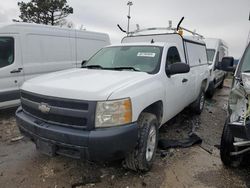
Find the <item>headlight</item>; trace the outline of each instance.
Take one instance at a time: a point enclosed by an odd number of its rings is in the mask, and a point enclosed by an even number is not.
[[[95,123],[95,127],[110,127],[124,124],[131,123],[132,119],[132,109],[131,100],[128,98],[126,99],[117,100],[100,102],[97,103],[96,112]]]

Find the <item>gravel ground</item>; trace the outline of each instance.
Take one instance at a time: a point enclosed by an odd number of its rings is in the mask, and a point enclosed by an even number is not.
[[[207,100],[203,113],[199,116],[193,115],[187,108],[160,129],[160,138],[177,139],[187,138],[189,133],[193,131],[197,133],[203,140],[202,144],[187,148],[170,149],[165,151],[158,150],[156,159],[153,167],[151,171],[147,173],[137,173],[123,169],[119,161],[107,164],[98,164],[81,161],[59,156],[52,158],[46,156],[36,151],[34,144],[27,139],[21,136],[16,126],[14,117],[15,109],[0,111],[0,188],[10,188],[19,187],[26,188],[33,187],[58,188],[105,187],[122,187],[126,188],[135,187],[191,187],[250,187],[250,167],[247,165],[239,169],[229,169],[224,167],[220,161],[218,148],[220,143],[220,139],[226,115],[226,107],[229,90],[230,81],[226,80],[224,88],[217,91],[213,100]]]

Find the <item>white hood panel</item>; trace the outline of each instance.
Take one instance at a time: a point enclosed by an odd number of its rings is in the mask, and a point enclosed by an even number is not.
[[[95,100],[93,101],[107,100],[110,95],[117,90],[133,83],[147,79],[150,75],[146,73],[142,72],[124,71],[100,70],[88,69],[69,69],[71,70],[62,71],[49,74],[45,75],[29,80],[23,84],[22,89],[23,90],[48,96],[52,96],[62,98],[76,99],[83,100]]]

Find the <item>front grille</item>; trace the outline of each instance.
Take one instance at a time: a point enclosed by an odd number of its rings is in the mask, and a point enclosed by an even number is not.
[[[23,91],[21,91],[21,101],[22,107],[25,113],[31,115],[40,120],[46,122],[63,126],[69,126],[77,128],[86,129],[90,129],[94,127],[94,118],[95,112],[96,102],[90,101],[85,101],[68,99],[46,96],[32,93]],[[50,110],[47,114],[38,109],[40,104],[45,104],[49,106]]]
[[[83,101],[75,101],[67,99],[62,99],[53,97],[43,96],[35,94],[28,93],[22,92],[21,93],[21,97],[32,101],[41,103],[41,102],[49,104],[52,106],[56,106],[59,107],[75,109],[84,110],[88,110],[88,103]]]

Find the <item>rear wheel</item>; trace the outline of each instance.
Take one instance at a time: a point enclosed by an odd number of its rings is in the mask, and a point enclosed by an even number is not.
[[[201,114],[201,113],[203,110],[205,102],[205,92],[202,90],[201,90],[199,95],[198,97],[191,106],[193,110],[196,114]]]
[[[227,121],[226,121],[224,126],[223,133],[221,138],[220,155],[222,161],[225,166],[236,167],[237,167],[241,164],[242,160],[242,156],[231,156],[230,153],[236,151],[234,146],[233,145],[235,139],[230,129],[229,129]]]
[[[224,82],[224,78],[223,77],[222,81],[218,87],[220,89],[224,88],[223,87]]]
[[[139,118],[138,121],[139,131],[139,135],[138,142],[136,147],[126,158],[124,162],[124,167],[136,171],[147,171],[151,169],[154,160],[157,147],[158,139],[158,121],[155,115],[150,113],[142,113]]]
[[[206,95],[208,98],[212,98],[215,92],[215,86],[214,82],[211,82],[209,85],[208,89],[206,93]]]

